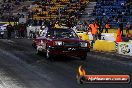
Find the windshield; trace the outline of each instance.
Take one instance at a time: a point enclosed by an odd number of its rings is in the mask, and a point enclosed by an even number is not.
[[[74,31],[69,29],[55,29],[51,30],[48,30],[48,32],[46,36],[48,37],[55,38],[78,38],[78,37]]]

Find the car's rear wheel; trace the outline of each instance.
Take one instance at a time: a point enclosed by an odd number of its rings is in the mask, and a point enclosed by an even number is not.
[[[36,50],[37,47],[35,43],[33,43],[32,45]]]
[[[36,52],[37,55],[40,55],[42,52],[37,49]]]

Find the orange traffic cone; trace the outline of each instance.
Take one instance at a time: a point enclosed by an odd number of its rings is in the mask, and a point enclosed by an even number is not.
[[[122,42],[121,33],[120,32],[120,28],[118,28],[116,40],[116,42]]]

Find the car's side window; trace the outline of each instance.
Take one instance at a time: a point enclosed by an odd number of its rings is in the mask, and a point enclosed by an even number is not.
[[[53,31],[49,31],[51,30],[47,31],[46,37],[52,37],[53,35]]]
[[[45,37],[47,33],[47,29],[45,29],[41,31],[40,36],[44,36]]]
[[[44,30],[43,32],[43,36],[45,36],[47,30]]]

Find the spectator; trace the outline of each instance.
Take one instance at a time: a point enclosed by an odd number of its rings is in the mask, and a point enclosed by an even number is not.
[[[7,24],[6,30],[7,28],[7,38],[10,39],[11,37],[11,33],[13,29],[12,25],[11,24],[10,22],[8,26]]]
[[[123,36],[123,23],[121,21],[119,24],[120,31],[122,36]]]
[[[126,27],[126,37],[128,37],[129,32],[130,28],[130,24],[131,23],[127,22]]]
[[[14,24],[13,29],[14,27],[15,38],[18,38],[18,25],[16,24]]]
[[[21,24],[18,30],[19,34],[19,35],[20,38],[24,38],[26,36],[24,34],[25,28],[24,24]]]

